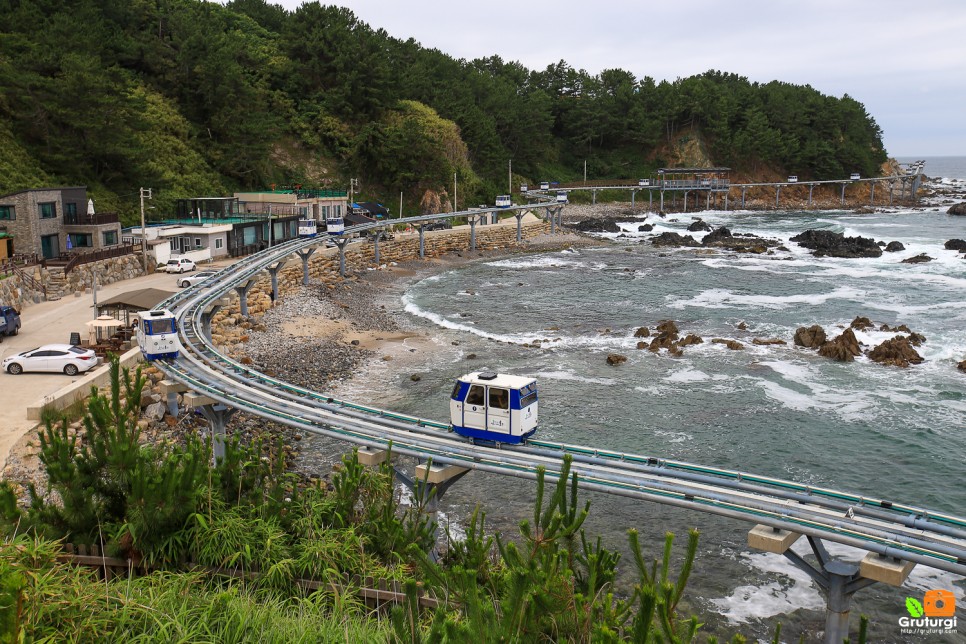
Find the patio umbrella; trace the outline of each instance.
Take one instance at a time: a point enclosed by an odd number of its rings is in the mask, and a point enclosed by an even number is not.
[[[123,326],[123,322],[109,315],[101,315],[95,319],[87,322],[86,324],[90,329],[91,338],[95,336],[100,340],[100,335],[101,329],[113,329]]]
[[[89,198],[87,208],[87,214],[90,215],[94,215],[95,213],[93,200]]]

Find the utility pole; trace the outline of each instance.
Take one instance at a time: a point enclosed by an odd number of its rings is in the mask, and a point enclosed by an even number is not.
[[[587,179],[587,162],[585,159],[584,164],[583,180],[585,185],[586,185]]]
[[[272,207],[270,203],[268,206],[268,247],[271,248],[272,246],[273,231],[272,220]]]
[[[349,193],[349,208],[351,211],[354,198],[354,190],[358,189],[359,183],[357,178],[350,178]]]
[[[508,162],[508,194],[512,195],[513,191],[512,184],[512,158]]]
[[[458,173],[454,172],[454,181],[453,204],[453,212],[458,212],[457,199],[457,174]]]
[[[400,195],[399,214],[399,218],[403,218],[403,193],[401,190]]]
[[[147,263],[146,225],[145,220],[145,207],[144,202],[145,198],[152,199],[152,189],[150,188],[146,189],[142,187],[139,189],[140,195],[141,233],[142,257],[143,269],[146,275],[148,270]]]

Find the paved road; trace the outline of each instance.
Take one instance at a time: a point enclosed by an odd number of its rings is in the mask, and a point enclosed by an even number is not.
[[[34,304],[21,311],[22,327],[19,335],[4,338],[0,348],[0,359],[44,344],[69,342],[71,332],[78,332],[84,340],[89,332],[85,324],[94,317],[92,294],[88,292],[80,297],[68,296],[58,301]],[[26,408],[84,375],[72,378],[62,374],[38,373],[26,373],[16,376],[3,372],[0,376],[0,470],[12,446],[36,423],[26,419]],[[98,289],[97,297],[100,302],[129,291],[150,288],[177,291],[176,275],[158,273],[116,283]],[[233,262],[222,260],[212,265],[217,268]]]

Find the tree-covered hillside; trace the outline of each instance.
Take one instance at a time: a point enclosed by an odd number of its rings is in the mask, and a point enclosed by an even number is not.
[[[101,208],[134,214],[139,186],[153,187],[162,213],[179,197],[221,194],[288,183],[345,187],[348,176],[360,177],[366,196],[390,200],[401,191],[414,208],[426,191],[444,191],[458,175],[461,205],[487,201],[506,189],[508,160],[519,178],[568,180],[581,177],[586,160],[589,178],[635,178],[656,167],[678,163],[683,142],[698,146],[707,161],[752,172],[766,168],[816,178],[839,178],[853,171],[872,176],[885,159],[879,126],[855,99],[825,96],[810,87],[774,82],[763,85],[717,71],[666,83],[614,68],[593,76],[562,61],[543,70],[531,70],[497,56],[465,62],[362,24],[348,9],[311,3],[291,12],[261,0],[237,0],[225,6],[196,0],[0,0],[0,192],[54,184],[89,185]]]

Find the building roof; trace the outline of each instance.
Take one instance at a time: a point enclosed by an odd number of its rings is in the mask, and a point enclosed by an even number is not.
[[[110,307],[129,310],[148,310],[153,308],[162,301],[173,295],[174,291],[168,291],[152,288],[145,288],[120,294],[105,301],[98,304],[98,308],[105,308]]]
[[[30,192],[45,192],[54,191],[75,190],[80,189],[86,192],[87,186],[60,186],[58,187],[32,188],[20,190],[2,195],[0,195],[0,199],[2,199]]]

